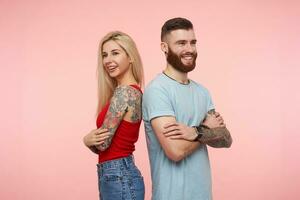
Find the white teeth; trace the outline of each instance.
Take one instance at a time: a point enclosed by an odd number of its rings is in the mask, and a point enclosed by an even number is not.
[[[191,56],[186,56],[184,57],[183,58],[183,59],[188,60],[192,60],[194,58]]]
[[[107,66],[107,70],[109,71],[113,71],[118,67],[116,66]]]

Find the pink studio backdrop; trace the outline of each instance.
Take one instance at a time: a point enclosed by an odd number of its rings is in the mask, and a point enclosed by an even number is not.
[[[300,39],[299,13],[300,4],[295,1],[240,1],[236,0],[222,1],[155,1],[77,1],[16,1],[0,0],[0,55],[1,93],[0,188],[0,199],[7,200],[97,199],[96,157],[82,144],[82,136],[95,127],[96,91],[96,77],[97,47],[100,38],[110,30],[121,30],[131,35],[136,42],[143,59],[147,83],[165,67],[165,61],[159,45],[160,28],[167,19],[179,16],[189,18],[194,24],[198,42],[198,53],[197,68],[191,73],[190,77],[204,84],[211,92],[217,109],[224,117],[234,139],[231,149],[209,149],[213,180],[214,200],[231,200],[300,199],[300,168],[298,119],[300,96],[298,90]],[[146,200],[150,200],[151,188],[150,172],[143,126],[135,155],[136,161],[144,176],[146,185]]]

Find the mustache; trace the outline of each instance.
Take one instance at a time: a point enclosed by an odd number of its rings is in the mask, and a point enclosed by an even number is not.
[[[196,57],[197,55],[197,53],[185,53],[180,55],[182,56],[180,57],[187,56],[191,56]]]

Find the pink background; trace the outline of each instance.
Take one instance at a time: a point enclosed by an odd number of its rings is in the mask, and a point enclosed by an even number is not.
[[[110,30],[121,30],[131,35],[136,42],[143,59],[147,83],[165,67],[165,60],[159,45],[160,28],[167,19],[179,16],[186,17],[193,22],[198,40],[198,53],[197,68],[191,73],[190,77],[203,84],[211,91],[217,110],[223,115],[235,141],[230,149],[209,149],[213,179],[214,200],[232,200],[299,199],[300,177],[299,169],[300,163],[299,148],[300,138],[298,129],[300,105],[299,85],[300,19],[300,4],[296,1],[240,1],[236,0],[220,1],[170,1],[85,1],[38,1],[30,0],[24,1],[0,0],[0,87],[1,91],[0,140],[0,199],[22,200],[83,199],[97,199],[96,157],[82,144],[82,137],[95,127],[96,91],[96,76],[97,48],[100,38]],[[143,127],[135,155],[136,161],[144,176],[146,185],[146,200],[150,199],[151,187],[150,173]]]

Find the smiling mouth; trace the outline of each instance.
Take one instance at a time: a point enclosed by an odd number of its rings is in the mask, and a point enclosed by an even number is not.
[[[109,73],[114,72],[117,68],[117,66],[107,66],[106,68]]]
[[[192,55],[188,55],[180,57],[184,60],[191,61],[195,60],[194,59],[194,56]]]

